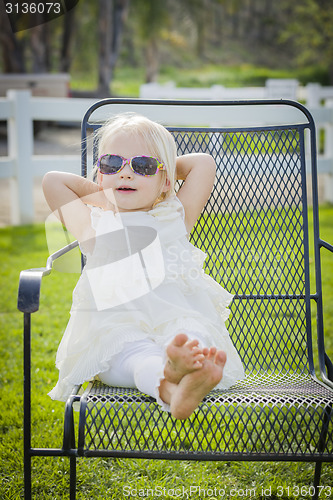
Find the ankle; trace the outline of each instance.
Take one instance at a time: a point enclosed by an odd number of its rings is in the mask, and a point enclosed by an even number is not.
[[[172,399],[172,395],[174,394],[176,388],[176,384],[172,383],[165,379],[163,379],[160,384],[159,389],[159,394],[162,401],[167,404],[170,404]]]

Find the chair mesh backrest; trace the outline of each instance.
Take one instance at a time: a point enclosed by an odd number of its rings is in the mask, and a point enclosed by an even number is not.
[[[307,327],[306,322],[304,236],[303,216],[302,177],[304,166],[303,130],[300,126],[293,129],[260,129],[248,131],[199,130],[187,131],[172,129],[180,154],[197,151],[208,152],[214,156],[217,166],[217,174],[214,189],[208,202],[191,235],[191,241],[207,253],[206,270],[212,277],[235,296],[231,309],[232,313],[228,325],[229,332],[249,372],[266,371],[297,371],[302,372],[307,370]]]
[[[179,155],[194,152],[208,152],[216,159],[217,173],[213,191],[191,235],[191,242],[207,253],[205,271],[235,296],[230,308],[231,314],[227,326],[233,341],[249,374],[259,372],[274,373],[294,372],[309,373],[309,365],[307,348],[311,334],[305,297],[305,275],[308,271],[307,247],[304,243],[308,238],[307,230],[304,135],[306,126],[301,125],[241,129],[168,127],[175,139]],[[99,125],[90,127],[96,132]]]

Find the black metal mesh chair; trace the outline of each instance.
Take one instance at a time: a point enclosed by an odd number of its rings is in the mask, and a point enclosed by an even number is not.
[[[83,121],[82,136],[85,146],[87,134],[91,132],[93,138],[101,122],[99,118],[92,120],[92,114],[107,106],[120,111],[132,109],[143,113],[158,108],[161,117],[167,108],[170,118],[165,120],[175,138],[179,154],[197,151],[208,152],[214,156],[217,164],[216,184],[210,198],[191,235],[191,241],[207,253],[206,271],[234,296],[228,330],[246,368],[246,379],[225,391],[212,390],[189,419],[180,422],[161,410],[153,399],[136,390],[106,386],[96,381],[91,382],[82,396],[75,387],[66,405],[63,449],[31,449],[30,418],[30,314],[39,308],[39,292],[42,276],[50,273],[53,260],[74,247],[74,243],[50,257],[46,268],[21,273],[19,293],[19,308],[25,314],[25,476],[26,498],[30,498],[31,479],[30,458],[37,455],[68,455],[71,462],[71,498],[75,498],[75,461],[78,456],[92,457],[97,456],[206,460],[307,461],[316,462],[314,485],[319,485],[322,462],[333,462],[333,367],[325,352],[323,329],[320,254],[322,246],[333,252],[333,247],[319,238],[315,131],[312,117],[302,105],[288,101],[210,102],[111,100],[101,101],[88,111]],[[207,119],[204,110],[213,110],[223,116],[232,110],[241,120],[243,115],[246,126],[191,127],[175,126],[184,107],[190,108],[198,117],[199,125]],[[306,172],[311,167],[314,234],[309,235]],[[315,291],[310,290],[309,244],[314,245],[315,263],[311,271],[315,276]],[[267,126],[256,125],[256,112],[270,108]],[[73,405],[76,401],[80,403],[79,429],[76,435],[73,422]],[[319,374],[315,373],[312,336],[318,339]],[[87,175],[88,156],[87,147],[82,148],[82,174]],[[290,110],[297,112],[297,118],[288,120]],[[281,124],[274,125],[274,110]]]

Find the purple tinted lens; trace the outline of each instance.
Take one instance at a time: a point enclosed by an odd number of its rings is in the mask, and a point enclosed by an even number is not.
[[[143,157],[137,157],[133,158],[131,164],[134,171],[139,174],[142,175],[148,176],[156,174],[158,164],[156,159],[155,158],[147,157],[141,156]]]
[[[104,174],[113,174],[118,172],[122,166],[123,162],[122,158],[120,156],[114,155],[105,155],[101,157],[99,165],[100,172]]]

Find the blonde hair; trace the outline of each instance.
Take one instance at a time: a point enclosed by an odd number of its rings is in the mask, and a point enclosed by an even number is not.
[[[177,151],[175,142],[170,132],[162,125],[136,113],[124,113],[112,117],[103,124],[97,132],[98,150],[98,157],[103,153],[106,143],[120,133],[125,133],[138,138],[145,144],[153,156],[157,157],[165,165],[165,170],[161,170],[161,188],[168,177],[170,184],[170,189],[166,192],[161,194],[156,201],[155,204],[175,194],[176,166]],[[95,178],[97,171],[97,164],[92,172]]]

